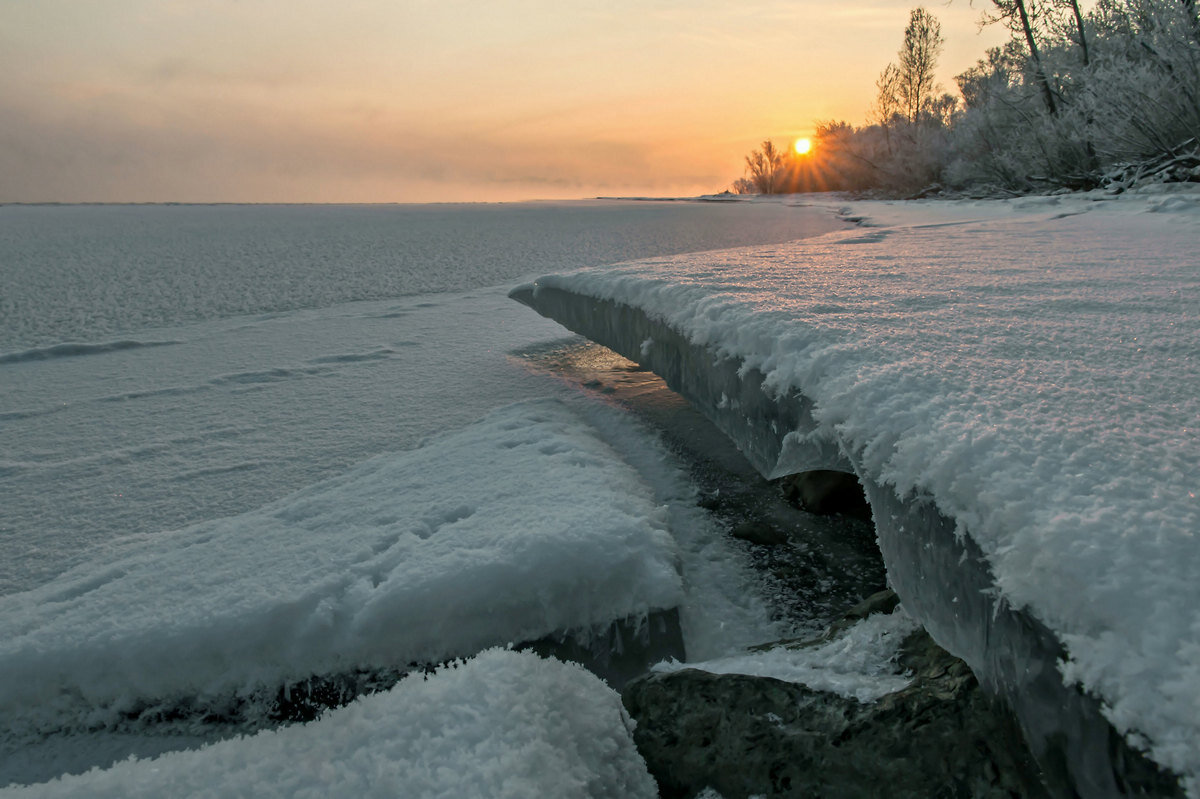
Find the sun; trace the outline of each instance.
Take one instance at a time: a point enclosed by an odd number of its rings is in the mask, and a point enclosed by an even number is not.
[[[806,138],[797,138],[794,143],[794,150],[797,155],[806,155],[811,151],[812,143],[810,139]]]

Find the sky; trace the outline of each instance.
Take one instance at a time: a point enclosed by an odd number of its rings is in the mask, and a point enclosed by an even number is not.
[[[722,191],[744,172],[743,157],[767,137],[783,145],[828,119],[863,123],[874,99],[876,78],[897,52],[912,4],[904,0],[211,0],[2,0],[0,15],[0,202],[358,202],[497,201],[613,196],[689,196]],[[1005,37],[997,27],[978,31],[982,5],[956,0],[926,6],[941,21],[946,42],[938,77],[952,91],[953,78]]]

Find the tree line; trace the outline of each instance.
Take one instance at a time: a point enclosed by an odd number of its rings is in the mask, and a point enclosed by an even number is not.
[[[990,0],[984,23],[1006,26],[1012,37],[955,78],[959,96],[947,93],[933,79],[944,41],[938,20],[922,7],[912,10],[896,60],[878,76],[876,101],[864,126],[829,121],[818,125],[811,157],[777,149],[770,140],[746,157],[746,174],[731,187],[738,193],[779,193],[805,191],[879,191],[898,196],[920,196],[943,190],[987,194],[1107,187],[1119,190],[1142,180],[1200,181],[1200,0],[1100,0],[1089,12],[1082,12],[1078,0]]]

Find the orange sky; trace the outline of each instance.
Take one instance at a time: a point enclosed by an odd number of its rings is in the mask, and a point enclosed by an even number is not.
[[[0,13],[0,201],[364,202],[532,199],[617,195],[690,195],[720,191],[742,174],[742,156],[767,136],[783,144],[829,118],[861,123],[873,101],[875,77],[895,57],[912,4],[888,0],[586,0],[131,0],[4,0]],[[947,44],[940,72],[944,85],[1004,37],[999,29],[977,30],[981,6],[956,0],[926,7],[941,20]]]

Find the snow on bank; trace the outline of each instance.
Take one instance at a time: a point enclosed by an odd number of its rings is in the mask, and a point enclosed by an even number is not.
[[[912,680],[900,672],[896,661],[900,645],[908,634],[918,629],[917,623],[900,608],[890,614],[875,614],[855,624],[841,635],[820,644],[798,648],[779,646],[760,651],[752,651],[707,661],[682,663],[675,661],[666,661],[651,668],[656,672],[672,672],[684,669],[697,669],[716,674],[737,674],[771,678],[796,683],[863,702],[870,702],[906,687]]]
[[[465,662],[444,667],[428,677],[413,674],[385,693],[364,697],[311,723],[218,743],[199,750],[172,753],[153,760],[132,760],[43,784],[0,791],[1,799],[86,797],[105,798],[231,796],[280,797],[512,797],[656,797],[658,791],[631,739],[631,724],[616,693],[581,668],[529,654],[493,649]]]
[[[604,404],[590,402],[579,405],[579,411],[600,437],[636,469],[642,481],[653,490],[658,503],[666,508],[669,528],[678,550],[683,596],[678,606],[680,625],[688,659],[718,658],[755,645],[798,634],[796,629],[785,620],[773,619],[762,592],[762,583],[744,549],[739,548],[710,513],[697,504],[697,488],[675,458],[660,441],[638,425],[631,424],[627,413]]]
[[[0,597],[0,711],[14,732],[103,723],[146,700],[207,699],[360,667],[399,667],[471,654],[487,646],[537,639],[557,631],[584,629],[678,605],[682,597],[675,544],[666,528],[666,511],[636,474],[575,411],[559,401],[545,399],[502,408],[469,428],[434,440],[419,449],[374,459],[256,511],[164,534],[131,539],[108,561],[76,568],[36,590]]]
[[[637,306],[702,344],[765,372],[767,391],[798,390],[815,401],[819,435],[840,442],[868,474],[905,497],[912,491],[927,493],[979,543],[989,560],[1002,600],[1027,609],[1057,632],[1070,653],[1063,675],[1104,699],[1106,713],[1119,730],[1146,737],[1156,761],[1190,778],[1192,795],[1200,795],[1200,520],[1200,257],[1200,194],[1177,189],[1106,203],[1078,197],[991,202],[843,204],[846,216],[866,218],[867,227],[790,244],[650,260],[540,279],[537,284]]]

